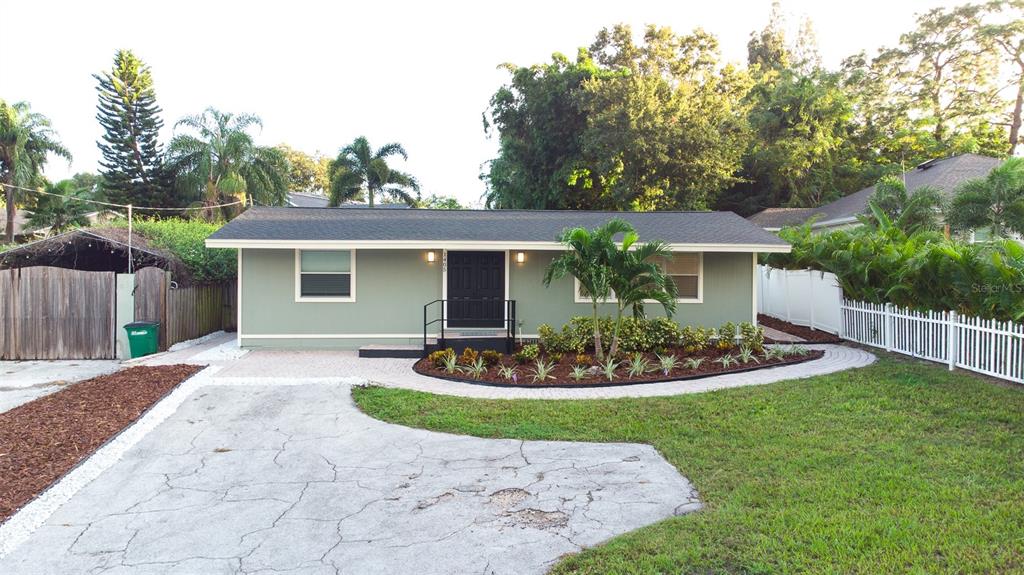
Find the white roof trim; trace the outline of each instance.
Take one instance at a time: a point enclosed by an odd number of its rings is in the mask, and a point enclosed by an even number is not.
[[[565,249],[564,245],[558,242],[524,241],[519,242],[499,241],[444,241],[408,240],[346,241],[314,240],[249,240],[227,239],[207,239],[205,243],[208,248],[291,249],[430,249],[469,250],[478,249],[503,250],[561,251]],[[790,245],[758,244],[669,244],[671,250],[678,252],[745,252],[788,253],[792,250]]]

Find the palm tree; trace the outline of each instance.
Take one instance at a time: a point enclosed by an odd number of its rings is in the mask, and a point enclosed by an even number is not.
[[[224,113],[211,107],[199,115],[186,117],[176,123],[175,128],[187,127],[192,133],[175,134],[168,149],[172,167],[176,172],[180,184],[188,194],[199,197],[198,206],[211,206],[249,199],[256,203],[267,205],[283,205],[287,202],[289,165],[281,151],[273,147],[257,146],[248,131],[253,127],[262,128],[262,121],[256,115]],[[220,212],[211,208],[202,212],[209,219],[229,218],[239,210],[223,207]]]
[[[12,243],[14,238],[14,224],[18,195],[12,186],[28,187],[37,185],[40,181],[42,168],[47,160],[47,154],[51,153],[70,160],[72,155],[58,140],[50,121],[41,114],[31,112],[30,104],[23,102],[9,104],[0,98],[0,183],[5,184],[4,195],[6,206],[6,243]]]
[[[1024,158],[1012,157],[991,171],[987,177],[966,181],[958,187],[947,215],[947,221],[954,230],[965,231],[989,227],[994,238],[1005,238],[1008,232],[1024,234]]]
[[[939,228],[943,204],[942,191],[932,186],[921,186],[909,194],[902,179],[897,176],[885,176],[876,183],[874,192],[869,201],[869,206],[873,206],[884,212],[893,224],[908,234],[918,230],[935,230]],[[868,225],[877,225],[877,220],[871,221],[874,210],[869,210],[868,217]]]
[[[546,269],[542,282],[548,287],[552,281],[569,276],[576,278],[585,294],[589,296],[592,304],[592,319],[595,356],[601,362],[604,358],[598,315],[598,304],[608,301],[612,293],[610,257],[615,250],[614,237],[619,234],[627,234],[635,231],[627,221],[616,218],[595,229],[578,228],[566,229],[557,239],[568,249],[552,261]]]
[[[609,286],[616,297],[617,309],[613,338],[609,354],[614,357],[617,352],[623,313],[626,308],[632,307],[634,317],[644,317],[644,301],[653,301],[661,304],[669,318],[675,312],[677,291],[675,283],[658,262],[672,258],[671,249],[667,243],[660,241],[637,244],[638,236],[634,230],[625,233],[621,246],[609,252]]]
[[[374,153],[366,137],[360,136],[341,150],[338,156],[331,164],[330,175],[329,205],[333,207],[364,194],[370,207],[374,206],[375,195],[381,194],[402,201],[411,206],[415,205],[418,199],[419,185],[413,176],[389,167],[386,158],[397,155],[407,160],[407,153],[399,143],[387,143]],[[417,193],[416,197],[410,195],[409,190]]]
[[[92,210],[89,201],[92,197],[91,190],[79,187],[74,181],[69,179],[53,184],[48,183],[45,191],[52,195],[41,195],[36,202],[30,213],[30,223],[35,228],[49,227],[49,234],[56,234],[64,231],[69,228],[89,225],[87,214]]]

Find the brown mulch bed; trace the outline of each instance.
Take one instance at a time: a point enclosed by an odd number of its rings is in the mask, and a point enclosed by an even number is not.
[[[758,321],[759,325],[766,326],[804,339],[808,343],[841,343],[843,340],[834,334],[819,330],[813,330],[808,327],[800,326],[772,317],[762,314],[758,314]]]
[[[0,414],[0,523],[5,520],[137,419],[154,404],[182,382],[200,370],[202,366],[186,365],[134,367],[74,384],[61,391],[37,399]]]
[[[693,353],[686,353],[681,349],[671,349],[663,355],[676,355],[679,360],[677,367],[667,373],[660,370],[657,356],[652,353],[644,355],[650,362],[652,371],[631,378],[628,373],[628,361],[622,361],[614,380],[610,381],[601,370],[577,381],[571,377],[572,367],[576,362],[574,354],[565,354],[552,371],[554,378],[535,382],[531,379],[536,368],[533,361],[518,365],[518,378],[514,381],[503,379],[499,374],[499,365],[516,365],[510,357],[503,357],[501,364],[490,367],[479,379],[463,372],[450,374],[435,366],[424,357],[414,364],[413,368],[418,374],[444,379],[483,385],[510,387],[592,387],[613,386],[693,379],[730,373],[736,373],[771,367],[794,364],[821,358],[825,352],[818,350],[807,350],[801,355],[793,355],[769,360],[759,353],[756,360],[745,364],[739,362],[726,368],[715,360],[727,354],[738,359],[738,351],[734,349],[729,351],[709,350]],[[683,364],[687,358],[704,358],[698,369],[689,369]]]

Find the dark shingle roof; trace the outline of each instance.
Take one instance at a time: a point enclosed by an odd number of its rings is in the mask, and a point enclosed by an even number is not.
[[[761,227],[773,229],[802,223],[814,213],[817,208],[768,208],[749,217],[748,220]]]
[[[1003,163],[1001,159],[973,154],[962,154],[947,158],[926,162],[903,174],[908,192],[912,192],[922,186],[931,186],[939,189],[947,199],[951,198],[956,187],[967,180],[986,177],[993,168]],[[816,223],[850,219],[867,212],[869,201],[875,190],[874,185],[817,208],[798,208],[807,211],[785,216],[780,215],[780,208],[770,208],[750,216],[749,220],[765,228],[777,228],[789,225],[799,225],[812,217],[816,217]]]
[[[567,227],[598,227],[614,217],[625,219],[635,226],[642,240],[658,239],[675,244],[707,244],[787,246],[782,240],[731,212],[611,212],[565,211],[383,209],[287,208],[253,207],[210,236],[210,240],[327,241],[438,241],[554,242],[558,234]]]

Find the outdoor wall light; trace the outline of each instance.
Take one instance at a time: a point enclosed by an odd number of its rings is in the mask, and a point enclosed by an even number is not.
[[[520,264],[524,263],[525,261],[525,252],[520,251],[515,253],[515,261]]]
[[[430,263],[434,263],[436,260],[436,252],[434,251],[428,251],[427,254],[427,261]]]

